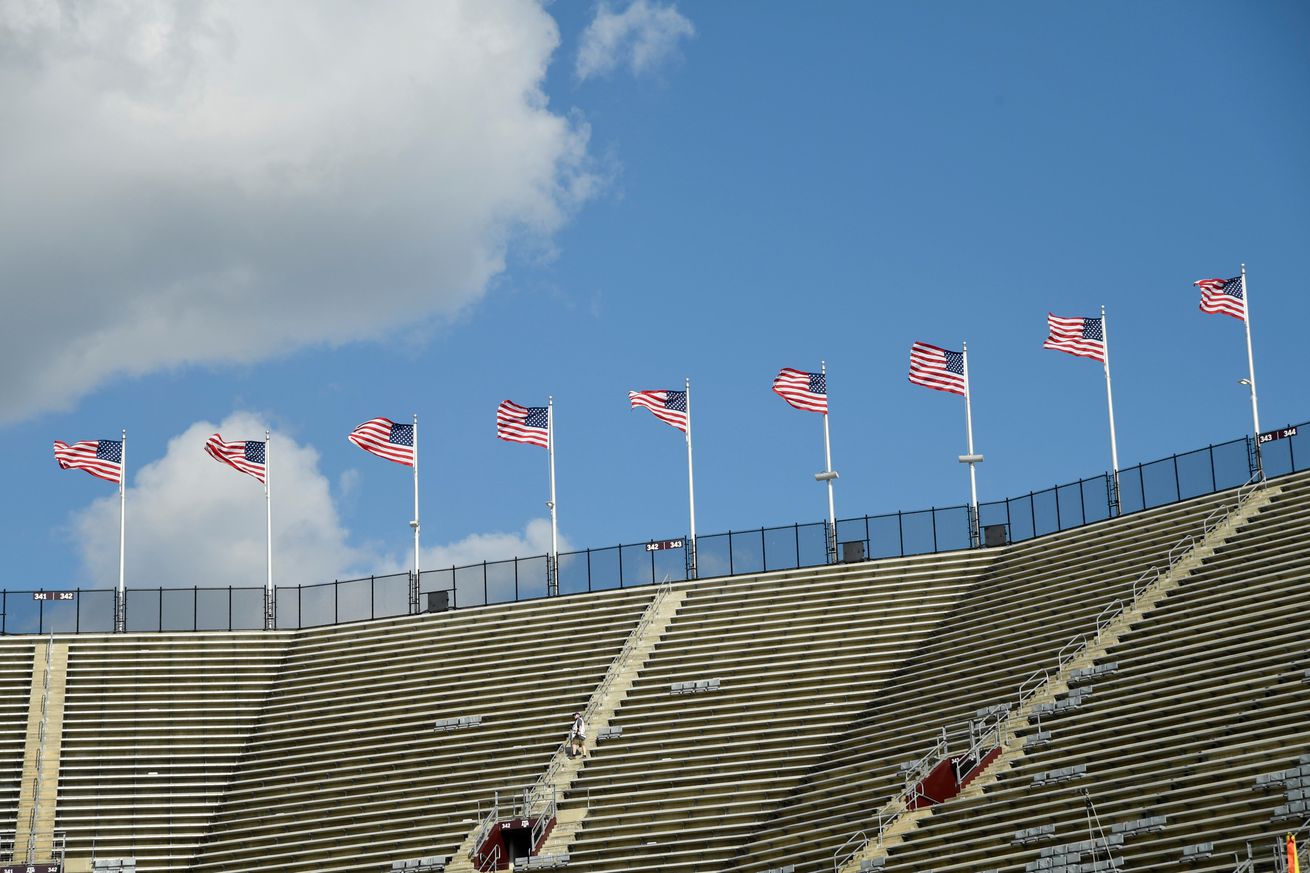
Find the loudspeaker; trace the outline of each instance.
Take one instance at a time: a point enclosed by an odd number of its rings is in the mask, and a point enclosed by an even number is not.
[[[449,590],[439,590],[427,592],[427,612],[441,612],[449,610]]]
[[[1007,533],[1007,527],[1003,523],[983,526],[984,542],[985,546],[990,547],[1002,546],[1006,545],[1008,540]]]
[[[842,562],[847,563],[862,562],[865,558],[865,543],[862,541],[850,541],[841,543],[842,557]]]

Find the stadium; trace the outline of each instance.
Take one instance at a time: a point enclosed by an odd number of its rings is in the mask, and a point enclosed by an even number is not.
[[[986,542],[959,549],[946,534],[958,512],[930,511],[934,539],[905,551],[910,513],[839,521],[842,559],[810,567],[801,527],[733,533],[721,551],[733,574],[679,581],[649,573],[606,578],[600,553],[561,556],[561,595],[516,589],[503,603],[487,597],[488,566],[424,572],[413,615],[341,615],[340,582],[325,626],[279,608],[282,629],[215,630],[181,629],[207,593],[129,590],[126,633],[98,633],[95,609],[7,592],[0,666],[5,711],[0,806],[7,870],[305,871],[573,869],[587,871],[1150,870],[1255,871],[1288,869],[1280,835],[1291,831],[1308,847],[1310,741],[1305,598],[1310,588],[1310,476],[1304,435],[1292,434],[1262,448],[1247,438],[1120,472],[1124,505],[1108,518],[1106,476],[981,507]],[[586,717],[586,753],[574,758],[563,741],[572,711]],[[590,569],[584,591],[567,581],[580,555]],[[714,538],[702,537],[702,566],[716,566]],[[189,608],[162,607],[170,594],[190,594]]]
[[[1304,0],[1111,0],[1101,3],[843,0],[0,0],[0,835],[0,873],[1310,873],[1310,407],[1305,254],[1310,233],[1310,4]]]

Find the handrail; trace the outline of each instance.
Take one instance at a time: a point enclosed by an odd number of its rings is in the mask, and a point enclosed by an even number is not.
[[[467,856],[471,859],[476,857],[484,840],[499,819],[498,791],[488,814],[484,817],[475,833],[474,839]]]
[[[36,765],[36,773],[33,779],[33,798],[30,816],[26,864],[32,864],[35,860],[38,816],[41,803],[41,793],[43,785],[43,768],[48,712],[50,674],[52,662],[53,630],[47,640],[45,664],[42,685],[41,716],[38,731],[38,747]]]
[[[480,858],[477,864],[477,870],[481,873],[487,873],[489,871],[498,869],[500,860],[500,847],[497,843],[485,857]]]
[[[1126,602],[1119,598],[1114,599],[1101,610],[1094,623],[1095,633],[1091,639],[1085,631],[1078,633],[1061,647],[1056,656],[1058,672],[1090,648],[1093,639],[1099,642],[1106,627],[1130,608],[1134,607],[1144,594],[1162,578],[1161,570],[1153,565],[1142,572],[1132,584],[1132,597]],[[1246,483],[1239,487],[1237,500],[1229,507],[1225,505],[1223,519],[1214,523],[1218,508],[1209,514],[1202,525],[1204,530],[1200,544],[1192,534],[1185,535],[1168,551],[1168,569],[1172,570],[1189,550],[1208,540],[1209,535],[1242,506],[1266,481],[1262,472],[1257,471]],[[1045,668],[1039,668],[1018,686],[1015,706],[1007,705],[996,713],[1008,718],[1010,714],[1022,711],[1023,707],[1050,678],[1050,672]],[[908,804],[889,815],[885,820],[879,810],[879,829],[875,838],[880,846],[886,832],[908,808]],[[946,730],[943,726],[940,738],[925,756],[916,761],[910,772],[912,777],[921,771],[925,761],[946,743]],[[889,801],[887,805],[893,805],[906,794],[903,790]],[[873,841],[866,837],[858,852]],[[838,852],[851,842],[852,837],[846,841]],[[1310,819],[1303,827],[1310,828]],[[1189,548],[1178,552],[1185,544]],[[985,725],[987,716],[980,720]],[[1142,584],[1150,576],[1150,582]],[[1035,682],[1040,676],[1043,682]],[[998,746],[1000,738],[998,722]],[[911,778],[916,784],[919,778]]]
[[[862,851],[870,841],[868,836],[861,830],[852,835],[834,852],[834,873],[840,873],[841,868],[853,857]],[[849,845],[858,839],[863,841],[861,843],[843,856],[843,853]]]
[[[622,672],[626,660],[652,623],[657,612],[672,589],[672,584],[666,577],[657,590],[637,624],[628,636],[620,650],[611,661],[604,676],[597,686],[583,711],[584,723],[591,724],[595,713]],[[565,762],[564,750],[568,743],[567,739],[557,747],[546,770],[530,788],[523,792],[522,809],[524,816],[532,816],[532,811],[544,798],[547,788],[553,792],[555,777]]]

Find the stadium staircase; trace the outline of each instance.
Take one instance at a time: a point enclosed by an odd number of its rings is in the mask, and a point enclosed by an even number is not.
[[[844,845],[851,848],[878,826],[878,811],[906,785],[901,765],[915,762],[938,742],[943,727],[966,725],[1010,701],[1035,672],[1059,663],[1062,651],[1071,638],[1092,628],[1108,604],[1127,599],[1147,569],[1168,562],[1169,553],[1184,533],[1198,532],[1216,507],[1237,501],[1233,491],[1014,545],[999,553],[984,575],[955,603],[938,630],[904,658],[885,692],[871,697],[809,771],[799,787],[763,817],[742,847],[732,869],[755,871],[794,865],[797,871],[829,870]]]
[[[1306,817],[1285,812],[1291,792],[1261,776],[1296,766],[1310,748],[1306,639],[1310,637],[1310,613],[1304,607],[1310,592],[1310,478],[1300,475],[1269,486],[1265,499],[1252,501],[1252,518],[1218,543],[1162,597],[1148,615],[1112,639],[1076,688],[1080,702],[1042,717],[1042,727],[1051,737],[998,768],[997,780],[978,794],[938,808],[890,850],[886,870],[1090,870],[1089,863],[1114,864],[1103,869],[1232,871],[1245,856],[1247,842],[1261,848]],[[1068,779],[1050,778],[1057,773],[1076,774]],[[1036,727],[1021,729],[1031,739]]]
[[[585,814],[585,806],[568,802],[571,789],[602,735],[607,733],[619,704],[625,699],[657,643],[663,636],[686,597],[687,589],[664,584],[656,591],[640,621],[632,630],[623,647],[613,659],[582,712],[587,730],[584,756],[571,757],[566,740],[555,749],[544,773],[531,787],[525,789],[521,799],[506,807],[504,813],[535,820],[542,833],[540,839],[534,839],[534,855],[564,854]],[[467,873],[488,867],[500,856],[491,857],[483,850],[491,828],[503,813],[497,806],[469,835],[457,850],[447,867],[448,873]]]
[[[392,860],[437,856],[453,859],[496,796],[508,798],[542,777],[575,712],[584,707],[658,591],[646,588],[480,608],[300,632],[295,639],[211,830],[190,869],[197,871],[303,871],[309,873],[385,868]]]
[[[807,770],[869,698],[885,686],[900,661],[931,635],[962,593],[994,559],[988,552],[966,552],[688,584],[687,598],[614,718],[623,735],[604,743],[579,777],[573,796],[588,809],[568,847],[570,866],[589,871],[728,869],[751,827],[769,807],[793,791]]]
[[[54,822],[60,765],[60,756],[68,644],[50,637],[37,647],[28,700],[27,726],[14,849],[15,860],[29,862],[51,860],[55,852]]]
[[[1186,536],[1170,550],[1167,566],[1147,569],[1135,582],[1130,596],[1109,602],[1088,632],[1075,635],[1059,653],[1055,664],[1034,672],[1019,688],[1015,697],[997,716],[993,743],[997,753],[959,793],[960,800],[982,796],[996,781],[1002,772],[1022,765],[1028,748],[1038,748],[1049,741],[1050,731],[1041,729],[1042,717],[1077,709],[1092,689],[1091,681],[1114,671],[1114,662],[1107,663],[1107,654],[1132,627],[1143,622],[1163,599],[1177,590],[1232,534],[1268,504],[1279,488],[1254,481],[1239,493],[1239,503],[1220,505],[1208,516],[1200,534]],[[914,808],[906,803],[907,793],[901,790],[878,813],[880,827],[870,835],[863,849],[844,857],[838,852],[835,867],[840,873],[853,873],[873,868],[927,818],[943,807],[935,804]],[[1074,772],[1055,767],[1044,774]],[[1039,727],[1028,730],[1034,721]],[[1042,829],[1043,839],[1050,833]]]

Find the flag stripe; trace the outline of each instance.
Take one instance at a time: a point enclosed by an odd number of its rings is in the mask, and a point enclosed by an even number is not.
[[[1202,291],[1200,306],[1201,311],[1213,314],[1225,314],[1242,320],[1246,320],[1246,306],[1243,277],[1240,275],[1227,280],[1216,278],[1200,280],[1193,284]]]
[[[1089,358],[1104,363],[1106,358],[1103,325],[1101,318],[1059,317],[1048,313],[1049,335],[1042,348],[1063,351],[1073,355]]]
[[[205,451],[214,459],[254,478],[262,484],[267,484],[265,456],[265,444],[261,441],[225,442],[219,434],[215,434],[206,442]]]
[[[415,456],[413,425],[399,424],[385,418],[375,418],[356,427],[347,437],[349,441],[364,450],[387,460],[408,466],[414,466]]]
[[[963,358],[962,352],[953,352],[925,343],[917,341],[912,345],[909,378],[910,382],[921,386],[964,396],[966,392],[962,366]]]
[[[549,448],[549,411],[547,407],[526,407],[505,399],[499,406],[497,412],[497,436],[503,440]]]
[[[795,408],[824,414],[828,414],[828,401],[826,389],[826,373],[810,373],[788,368],[783,368],[773,382],[772,390]]]
[[[660,420],[684,432],[688,430],[688,417],[685,391],[665,390],[649,390],[645,391],[629,391],[630,408],[646,408]]]
[[[53,446],[55,459],[61,469],[80,469],[98,478],[118,484],[122,482],[122,441],[102,440],[78,441],[71,445],[61,441],[54,441]]]

